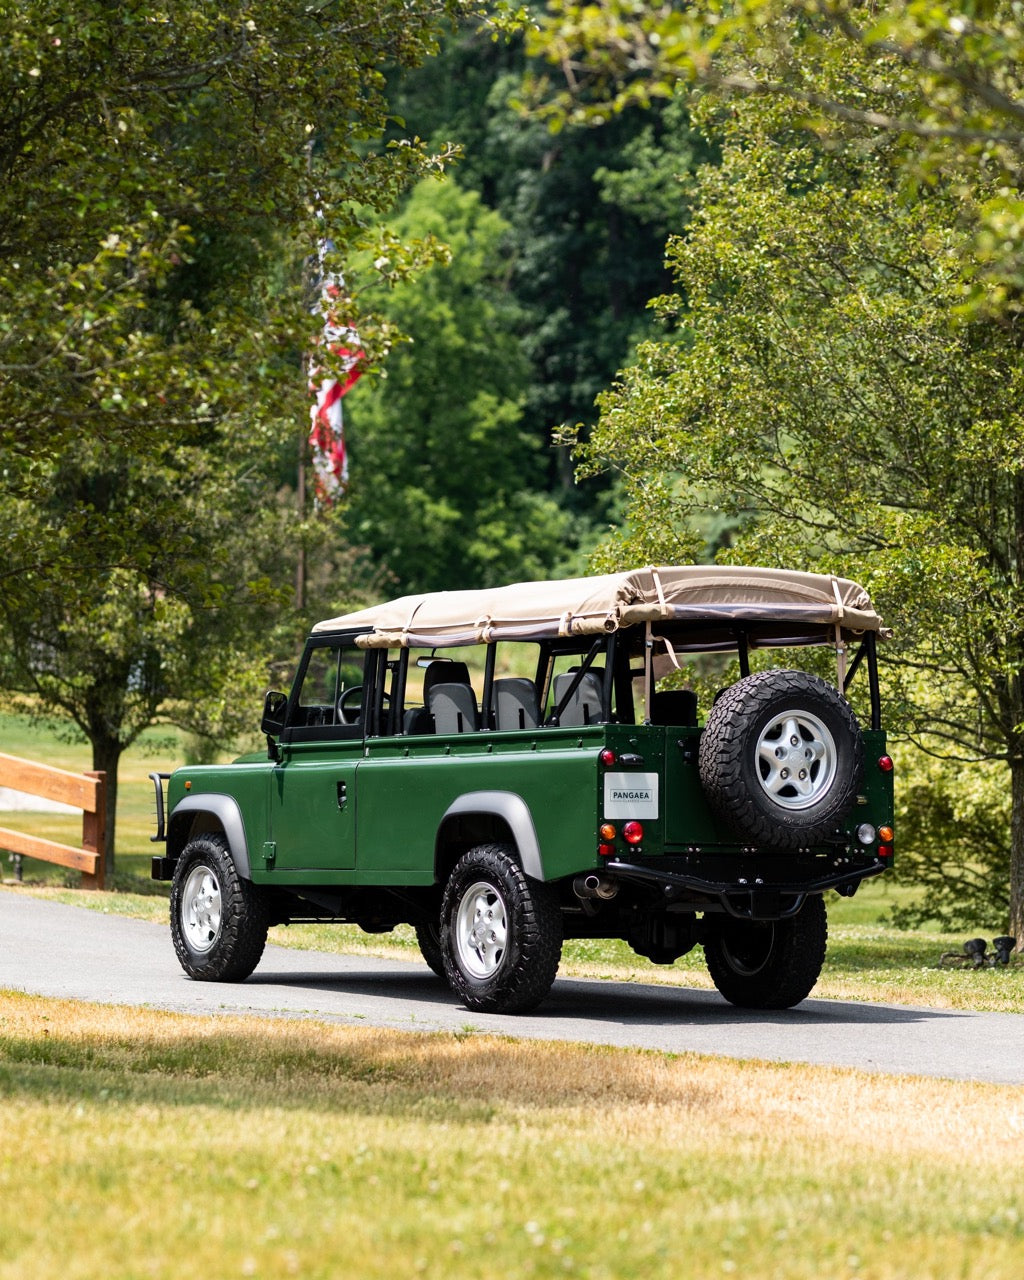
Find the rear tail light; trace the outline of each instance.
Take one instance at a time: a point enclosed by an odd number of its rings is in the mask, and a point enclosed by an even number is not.
[[[891,773],[895,767],[892,758],[887,755],[883,755],[878,762],[878,766],[883,773]]]
[[[627,843],[633,845],[637,845],[642,842],[644,833],[642,823],[636,820],[625,823],[622,830],[622,834]]]

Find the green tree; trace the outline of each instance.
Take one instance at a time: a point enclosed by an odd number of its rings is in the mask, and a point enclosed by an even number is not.
[[[334,240],[337,263],[415,177],[436,162],[414,138],[378,146],[389,116],[381,65],[412,65],[434,51],[441,24],[471,11],[465,0],[384,0],[368,8],[351,0],[229,0],[217,4],[30,0],[0,9],[0,523],[3,536],[4,669],[7,686],[26,689],[74,718],[93,743],[95,767],[107,769],[113,797],[119,756],[165,698],[175,698],[183,722],[201,701],[216,721],[227,679],[263,652],[286,553],[274,557],[264,533],[277,525],[276,481],[268,464],[308,416],[302,361],[311,335],[304,261],[322,237]],[[370,257],[390,279],[402,277],[412,260],[399,244]],[[387,349],[389,330],[364,314],[359,327],[371,360]],[[294,529],[277,541],[287,549],[305,534]],[[115,834],[108,823],[108,866]]]
[[[14,525],[42,542],[58,540],[69,509],[89,511],[89,560],[106,572],[69,573],[66,578],[25,571],[32,603],[19,594],[0,596],[5,642],[0,651],[0,681],[7,690],[29,695],[25,705],[44,715],[56,714],[76,727],[92,747],[92,767],[107,774],[108,809],[106,867],[113,872],[119,764],[124,751],[155,721],[185,730],[193,750],[208,756],[238,741],[255,744],[262,693],[268,682],[268,663],[293,655],[296,631],[308,622],[292,608],[294,572],[301,545],[318,571],[310,584],[309,606],[327,613],[364,603],[372,584],[365,570],[340,548],[335,520],[323,519],[297,524],[292,491],[275,497],[277,462],[271,438],[239,433],[202,444],[155,446],[146,458],[104,443],[82,441],[73,457],[39,469],[44,481],[33,498],[0,506],[0,538]],[[125,542],[118,528],[130,511],[134,524],[132,555],[119,562]],[[73,563],[81,553],[72,545],[67,554]]]
[[[72,446],[82,435],[144,451],[154,438],[199,439],[232,414],[303,413],[294,393],[294,370],[310,329],[301,270],[282,281],[281,258],[298,262],[326,234],[342,249],[365,229],[356,209],[385,210],[428,158],[416,142],[375,152],[371,145],[388,120],[380,63],[413,63],[433,50],[439,21],[468,7],[459,0],[386,0],[370,9],[347,0],[297,6],[288,0],[166,6],[139,0],[113,6],[96,0],[32,0],[0,11],[0,365],[0,444],[4,493],[32,493],[36,462]],[[43,573],[59,547],[23,544],[22,551]],[[8,569],[4,590],[20,589]],[[362,325],[372,351],[373,325]]]
[[[253,635],[265,631],[273,618],[275,595],[269,580],[260,576],[249,546],[257,528],[250,510],[261,502],[253,488],[263,474],[254,440],[241,448],[157,445],[144,461],[122,447],[85,439],[78,444],[73,460],[38,467],[42,482],[32,498],[6,502],[0,510],[0,529],[8,536],[16,526],[25,537],[51,544],[60,537],[67,511],[87,512],[86,572],[61,576],[26,568],[21,576],[32,600],[19,592],[0,598],[6,640],[1,671],[5,688],[30,694],[38,711],[60,714],[75,724],[92,746],[92,768],[106,771],[108,794],[106,870],[113,871],[118,768],[122,753],[172,697],[192,707],[193,721],[211,728],[219,720],[215,708],[234,679],[241,656],[252,665],[253,646],[243,644],[247,626]],[[134,523],[130,557],[124,557],[125,536],[119,527],[130,515]],[[72,565],[79,552],[73,543],[66,551]],[[248,713],[256,715],[254,696]],[[221,731],[238,728],[220,723]]]
[[[992,909],[1008,912],[1011,930],[1024,939],[1024,473],[1024,372],[1019,321],[965,318],[961,305],[973,234],[965,215],[988,191],[938,183],[910,198],[902,186],[898,159],[880,147],[832,152],[796,130],[782,105],[750,101],[730,115],[730,138],[721,169],[704,174],[702,207],[688,237],[672,241],[669,255],[681,293],[661,299],[660,310],[679,325],[668,339],[640,347],[637,362],[603,398],[600,425],[580,453],[583,469],[613,468],[629,496],[628,528],[608,554],[623,560],[704,555],[708,511],[728,518],[728,534],[715,550],[727,559],[841,569],[865,580],[898,635],[890,649],[892,721],[921,746],[971,769],[980,760],[1001,766],[1011,800],[1009,858],[1001,860],[994,842],[970,847],[971,859],[982,862]],[[932,908],[955,899],[961,877],[949,856],[929,884]]]
[[[670,231],[679,229],[687,217],[690,173],[709,155],[706,142],[691,128],[684,96],[648,111],[633,107],[599,129],[568,125],[555,137],[543,122],[523,113],[522,82],[528,63],[521,42],[495,44],[465,28],[443,42],[439,58],[394,79],[388,92],[396,112],[433,146],[457,137],[464,151],[457,170],[460,187],[474,191],[506,221],[507,286],[521,310],[518,332],[529,369],[523,419],[544,449],[541,483],[565,508],[592,519],[600,505],[600,493],[573,485],[571,460],[564,449],[551,449],[552,430],[564,422],[593,421],[595,397],[625,360],[634,342],[650,331],[646,300],[667,287],[663,247]]]
[[[793,117],[817,133],[841,141],[852,128],[865,136],[887,135],[899,146],[902,173],[914,181],[929,180],[932,174],[967,175],[991,183],[985,199],[970,210],[975,266],[969,282],[972,306],[989,311],[1015,305],[1024,286],[1024,204],[1020,192],[1024,170],[1024,26],[1015,0],[771,0],[707,0],[687,6],[631,0],[552,0],[536,25],[528,47],[555,69],[536,86],[556,121],[599,121],[633,106],[671,97],[681,86],[704,85],[726,101],[754,97],[784,100]]]
[[[401,240],[435,236],[450,246],[451,264],[434,266],[413,284],[397,286],[390,300],[389,317],[411,340],[392,352],[384,376],[369,385],[361,383],[345,402],[352,473],[344,518],[351,540],[369,551],[405,588],[413,591],[491,585],[515,576],[545,575],[566,553],[570,523],[542,488],[538,438],[522,422],[528,370],[516,334],[523,317],[508,287],[507,224],[474,193],[462,191],[454,181],[426,180],[416,188],[394,227]]]
[[[1020,504],[1018,497],[1019,300],[1023,289],[1021,166],[1024,164],[1023,30],[1015,4],[864,3],[862,0],[744,0],[679,6],[555,0],[531,44],[557,70],[537,87],[554,122],[595,120],[700,84],[719,105],[718,119],[760,123],[745,137],[741,122],[733,140],[752,153],[749,166],[732,157],[732,181],[749,184],[753,205],[767,218],[739,254],[725,224],[730,199],[714,186],[692,253],[677,245],[674,268],[682,291],[695,290],[689,314],[682,298],[664,300],[664,314],[686,314],[675,341],[641,349],[639,366],[605,402],[601,434],[584,469],[606,464],[626,474],[633,523],[625,544],[646,553],[668,546],[698,555],[707,536],[735,543],[731,556],[779,554],[787,541],[824,565],[858,556],[905,637],[929,638],[907,659],[927,680],[903,680],[905,720],[930,749],[942,751],[942,786],[929,789],[928,817],[907,811],[929,905],[947,919],[962,918],[985,898],[1008,907],[1012,930],[1024,937],[1024,804],[1021,801]],[[986,840],[970,840],[991,788],[962,788],[949,758],[990,760],[989,780],[1002,769],[1009,807],[990,809]],[[784,176],[770,202],[756,156]],[[794,291],[789,301],[772,283],[788,261]],[[744,186],[730,209],[744,227],[748,192]],[[832,181],[832,209],[814,206]],[[707,262],[717,235],[722,270]],[[842,227],[855,253],[831,229]]]
[[[896,799],[896,817],[901,850],[899,875],[924,891],[921,899],[908,906],[894,907],[891,914],[895,924],[913,927],[930,918],[938,920],[947,930],[1002,929],[1007,917],[1011,846],[1011,803],[1007,793],[1005,765],[1000,761],[972,761],[969,766],[953,764],[947,759],[918,752],[901,770]]]

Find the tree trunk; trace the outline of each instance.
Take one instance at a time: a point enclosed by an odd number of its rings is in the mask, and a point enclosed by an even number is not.
[[[1024,950],[1024,758],[1015,753],[1011,761],[1011,835],[1009,893],[1010,900],[1009,933],[1017,938],[1017,951]]]
[[[103,855],[106,883],[108,888],[113,886],[116,813],[119,762],[123,749],[120,743],[105,737],[93,737],[92,742],[93,769],[105,771],[106,777],[106,819]]]

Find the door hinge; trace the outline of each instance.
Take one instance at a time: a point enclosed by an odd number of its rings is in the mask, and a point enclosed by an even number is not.
[[[263,849],[263,861],[265,868],[269,868],[273,867],[276,857],[276,842],[264,842]]]

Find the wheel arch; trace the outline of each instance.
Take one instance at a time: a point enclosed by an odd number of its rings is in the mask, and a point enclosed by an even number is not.
[[[229,852],[239,877],[251,880],[249,851],[240,809],[234,797],[220,794],[188,795],[176,805],[169,818],[167,842],[168,857],[177,860],[189,840],[196,835],[209,832],[222,833],[227,843]]]
[[[530,809],[524,798],[516,793],[501,791],[476,791],[459,796],[446,810],[438,827],[435,842],[435,872],[438,882],[443,884],[463,852],[475,845],[486,843],[508,844],[514,846],[524,872],[532,878],[541,881],[545,879],[539,842]]]

